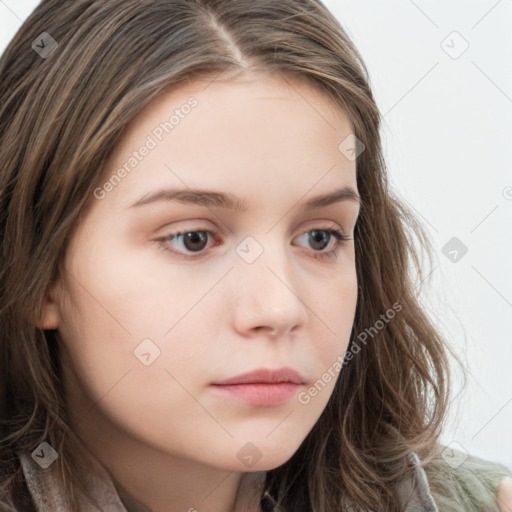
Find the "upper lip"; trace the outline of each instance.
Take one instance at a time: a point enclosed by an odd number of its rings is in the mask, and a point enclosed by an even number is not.
[[[219,385],[230,385],[256,383],[272,383],[287,382],[299,384],[303,384],[305,380],[304,377],[294,370],[289,368],[273,369],[263,368],[235,376],[212,384]]]

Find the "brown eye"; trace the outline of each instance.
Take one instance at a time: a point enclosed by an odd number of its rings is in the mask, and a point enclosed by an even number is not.
[[[190,230],[188,231],[182,231],[174,233],[156,240],[163,249],[180,256],[192,258],[201,256],[205,251],[205,249],[208,245],[208,239],[214,237],[215,233],[208,230]],[[191,253],[200,253],[195,255]]]
[[[207,238],[206,232],[200,231],[190,231],[192,232],[180,233],[176,237],[183,236],[183,244],[187,250],[189,250],[193,252],[200,251],[206,246],[208,237]]]

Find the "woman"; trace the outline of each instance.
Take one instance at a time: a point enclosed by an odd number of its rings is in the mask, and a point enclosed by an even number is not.
[[[423,228],[389,190],[379,137],[380,118],[360,55],[336,20],[318,0],[147,0],[43,0],[12,40],[0,62],[1,190],[0,214],[2,239],[1,296],[3,510],[253,511],[428,510],[506,510],[510,505],[510,469],[439,444],[450,391],[447,346],[418,303],[408,265],[413,262],[421,276],[419,257],[408,235],[414,235],[429,250]]]

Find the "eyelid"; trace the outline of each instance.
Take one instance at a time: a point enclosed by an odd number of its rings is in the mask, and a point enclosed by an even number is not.
[[[193,220],[174,223],[179,225],[170,231],[167,229],[169,225],[167,223],[158,228],[155,237],[168,237],[182,233],[200,231],[209,232],[213,234],[219,235],[220,233],[216,226],[210,227],[205,226],[200,223],[204,222],[207,223],[211,226],[212,224],[208,219],[195,219]],[[313,219],[302,224],[301,231],[297,236],[299,236],[307,232],[315,229],[320,230],[328,230],[333,229],[341,231],[347,236],[351,235],[351,229],[344,229],[342,225],[335,221],[327,219]],[[163,235],[157,235],[161,230]],[[348,228],[350,223],[346,222]],[[184,223],[188,223],[184,226],[182,224]]]

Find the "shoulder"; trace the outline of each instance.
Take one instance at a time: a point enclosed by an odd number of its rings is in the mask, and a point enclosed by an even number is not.
[[[502,479],[499,486],[498,493],[498,501],[500,508],[501,512],[512,512],[512,477],[508,476]]]
[[[481,510],[488,510],[494,512],[512,512],[512,470],[503,464],[484,459],[468,453],[461,447],[457,449],[439,445],[438,450],[422,464],[426,473],[434,500],[441,511],[481,512]]]

